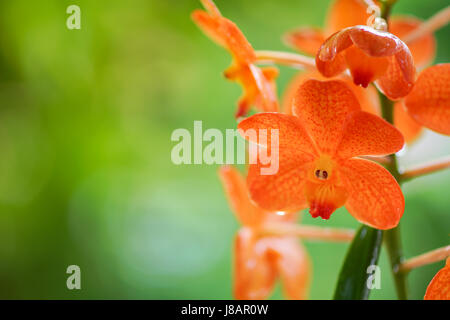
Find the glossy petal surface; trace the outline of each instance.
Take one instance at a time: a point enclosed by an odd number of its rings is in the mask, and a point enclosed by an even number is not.
[[[378,78],[377,83],[379,88],[386,96],[392,100],[397,100],[404,97],[410,93],[413,87],[415,79],[415,74],[416,72],[412,56],[407,46],[405,44],[403,48],[393,56],[389,58],[388,66],[385,73]]]
[[[408,46],[414,59],[414,63],[419,69],[424,67],[430,64],[434,58],[436,51],[436,42],[433,34],[429,33],[424,35],[409,43],[408,42]],[[397,36],[402,39],[411,32],[418,28],[422,23],[419,19],[412,17],[397,17],[390,19],[389,31]]]

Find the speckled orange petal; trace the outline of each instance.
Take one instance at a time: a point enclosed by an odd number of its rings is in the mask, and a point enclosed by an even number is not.
[[[269,211],[297,211],[307,207],[307,202],[304,193],[304,188],[308,174],[311,169],[314,157],[308,154],[300,152],[296,152],[292,149],[280,148],[278,166],[278,171],[274,174],[263,175],[261,169],[268,167],[259,163],[250,165],[247,178],[247,184],[251,199],[260,207]]]
[[[235,214],[237,218],[243,225],[250,226],[258,225],[264,217],[264,214],[261,209],[257,208],[250,200],[245,180],[239,171],[239,170],[231,166],[222,166],[219,171],[219,175],[221,179],[227,198],[231,208]]]
[[[314,80],[308,80],[299,87],[293,102],[293,113],[298,116],[302,124],[320,151],[329,154],[334,154],[335,150],[341,139],[344,123],[349,114],[355,111],[360,110],[360,106],[354,94],[344,82],[339,80],[324,81]]]
[[[212,15],[202,10],[195,10],[191,15],[193,20],[203,31],[207,35],[214,41],[228,50],[239,63],[251,63],[256,60],[256,56],[252,47],[238,27],[231,21],[221,16]]]
[[[404,101],[406,107],[409,114],[420,124],[435,131],[443,134],[450,135],[450,63],[446,63],[433,66],[428,68],[421,72],[413,89]]]
[[[396,226],[403,214],[405,204],[403,195],[399,185],[393,176],[383,167],[371,161],[362,159],[346,159],[339,163],[339,169],[344,185],[348,192],[348,198],[345,206],[351,215],[360,222],[378,229],[390,229]]]
[[[347,66],[345,56],[344,54],[338,54],[333,57],[333,59],[327,60],[323,60],[319,59],[317,54],[315,61],[317,70],[324,76],[328,78],[337,76],[341,74],[346,70]],[[319,54],[321,49],[318,50]]]
[[[426,300],[450,300],[450,258],[447,258],[446,264],[433,278],[427,288],[424,298]]]
[[[286,33],[284,37],[285,42],[293,48],[300,51],[311,55],[315,55],[323,42],[325,38],[321,30],[317,28],[305,27]]]
[[[326,34],[331,34],[347,27],[358,25],[365,25],[370,15],[366,12],[367,10],[367,5],[361,0],[337,0],[330,6],[327,18],[326,29]]]
[[[395,103],[394,108],[394,124],[400,131],[403,135],[406,143],[411,143],[415,141],[420,135],[424,128],[413,119],[411,117],[407,112],[404,107],[402,101]]]
[[[358,156],[369,155],[376,156],[392,154],[400,150],[404,144],[404,138],[400,131],[383,119],[375,115],[365,112],[359,111],[353,113],[346,121],[342,139],[337,149],[336,156],[342,159]]]
[[[278,130],[279,144],[280,152],[284,149],[289,149],[291,152],[296,153],[316,154],[314,145],[298,118],[294,116],[277,113],[259,113],[243,120],[238,125],[238,129],[242,130],[241,134],[246,132],[249,133],[254,130],[257,135],[262,130],[266,130],[268,138],[268,144],[270,145],[271,130],[276,129]],[[258,140],[258,135],[256,136],[249,134],[247,135],[243,135],[244,138],[252,142],[261,144],[263,142]]]
[[[407,44],[414,59],[415,64],[419,69],[430,64],[434,58],[436,50],[436,42],[433,33],[429,33]],[[395,17],[389,20],[389,31],[397,36],[401,39],[420,26],[422,22],[418,18],[412,17]]]
[[[267,165],[261,164],[260,162],[250,165],[247,179],[247,183],[251,199],[257,203],[262,209],[273,211],[292,211],[304,208],[306,204],[302,190],[305,177],[308,165],[313,161],[316,155],[316,150],[311,140],[297,117],[278,113],[258,113],[240,122],[238,128],[242,136],[253,143],[258,143],[263,147],[269,146],[268,153],[277,152],[277,150],[271,150],[271,142],[269,138],[267,144],[257,140],[262,130],[266,130],[268,139],[272,134],[272,129],[278,129],[278,143],[279,147],[276,162],[278,166],[275,174],[262,174],[261,168],[267,168]]]
[[[303,300],[307,299],[308,292],[311,273],[310,260],[304,247],[300,244],[298,240],[294,238],[284,238],[282,239],[274,239],[272,246],[275,251],[279,253],[279,257],[277,260],[277,265],[279,273],[280,274],[283,286],[283,290],[286,297],[293,300]]]
[[[342,75],[337,79],[344,81],[356,96],[360,104],[362,110],[374,114],[380,114],[380,105],[378,95],[376,89],[371,85],[365,88],[355,85],[350,77],[346,75]],[[301,84],[310,79],[323,80],[328,80],[330,79],[325,77],[315,70],[298,73],[289,83],[283,94],[281,111],[286,114],[292,114],[292,105],[296,92]]]
[[[310,79],[323,80],[328,80],[319,73],[315,70],[310,71],[300,72],[291,79],[284,91],[282,99],[281,108],[282,112],[289,115],[292,115],[293,100],[294,100],[297,91],[300,86],[306,81]]]
[[[291,79],[283,93],[281,104],[281,109],[284,114],[292,115],[293,100],[299,87],[307,80],[312,79],[323,80],[327,79],[322,76],[315,70],[310,70],[312,71],[307,71],[298,73]]]
[[[268,245],[269,243],[264,239],[258,240],[256,236],[251,229],[245,227],[240,229],[235,238],[234,249],[234,295],[235,299],[244,300],[265,299],[270,295],[275,283],[277,272],[275,261],[277,257],[271,251]]]
[[[404,97],[410,93],[414,85],[416,69],[415,68],[412,56],[407,46],[403,44],[402,49],[397,52],[394,56],[390,57],[388,67],[385,73],[377,79],[376,83],[379,88],[386,96],[392,100],[396,100]]]

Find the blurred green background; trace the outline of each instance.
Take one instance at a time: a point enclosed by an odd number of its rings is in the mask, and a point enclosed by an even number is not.
[[[78,299],[226,299],[231,298],[231,238],[239,227],[230,211],[217,176],[217,166],[197,165],[174,166],[170,158],[171,149],[176,143],[169,140],[175,128],[193,129],[193,120],[203,120],[203,128],[235,128],[234,111],[241,90],[238,85],[224,80],[221,73],[230,63],[229,55],[205,37],[191,21],[190,12],[201,5],[196,0],[142,1],[75,1],[50,0],[46,1],[2,0],[0,4],[0,299],[49,298]],[[279,39],[283,32],[301,25],[322,25],[329,0],[247,1],[218,0],[217,4],[225,15],[238,24],[256,49],[287,50]],[[410,257],[449,243],[450,170],[421,178],[405,185],[407,204],[401,226],[406,256]],[[311,299],[330,299],[348,244],[305,242],[314,266]],[[401,155],[401,164],[406,166],[450,154],[450,139],[427,131],[423,138]],[[400,0],[394,11],[426,18],[449,3],[442,0]],[[409,277],[411,297],[420,299],[433,275],[443,266],[443,262],[414,270]],[[382,274],[382,290],[373,290],[371,298],[395,299],[395,295],[384,249],[381,260]],[[356,221],[341,208],[328,222],[313,219],[305,214],[304,223],[324,226],[357,227]],[[449,26],[435,33],[439,42],[436,62],[448,62],[450,54]],[[81,290],[66,289],[66,267],[72,264],[81,266]],[[68,30],[66,9],[71,3],[81,6],[81,30]],[[282,67],[278,83],[279,93],[297,71]],[[279,286],[272,297],[281,298]]]

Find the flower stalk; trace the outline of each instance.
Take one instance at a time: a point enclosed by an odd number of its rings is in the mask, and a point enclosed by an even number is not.
[[[406,300],[408,296],[407,289],[407,283],[406,274],[400,271],[400,266],[403,261],[403,254],[400,231],[400,223],[398,226],[392,229],[384,231],[384,240],[386,248],[387,249],[393,275],[398,298],[402,300]],[[387,98],[387,97],[380,93],[379,95],[381,104],[382,115],[385,120],[392,124],[393,124],[393,102]],[[386,167],[401,186],[403,180],[398,168],[397,158],[395,154],[391,154],[390,157],[391,161],[385,165]]]
[[[450,19],[450,5],[437,13],[423,23],[417,28],[410,33],[405,36],[402,40],[407,44],[412,42],[427,34],[435,31],[449,23]]]
[[[255,51],[256,56],[259,63],[273,63],[290,66],[294,68],[301,69],[310,69],[315,68],[315,63],[314,59],[309,57],[298,54],[286,52],[274,51]]]
[[[405,273],[415,268],[433,263],[438,262],[450,257],[450,245],[444,247],[436,249],[413,258],[407,260],[400,265],[399,271]]]
[[[381,7],[381,18],[382,18],[387,22],[391,12],[391,10],[393,6],[396,2],[398,0],[382,0],[380,1]]]
[[[448,168],[450,168],[450,156],[444,158],[433,161],[416,167],[417,168],[410,169],[405,171],[401,176],[402,181],[407,181],[411,179],[415,178],[428,174],[432,173]]]

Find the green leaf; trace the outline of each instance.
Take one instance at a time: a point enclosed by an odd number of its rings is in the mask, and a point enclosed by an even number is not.
[[[367,281],[371,273],[367,273],[367,269],[371,264],[376,266],[381,248],[383,231],[379,230],[363,225],[358,231],[350,247],[339,276],[334,297],[335,300],[360,300],[368,298],[370,291],[367,285]]]

